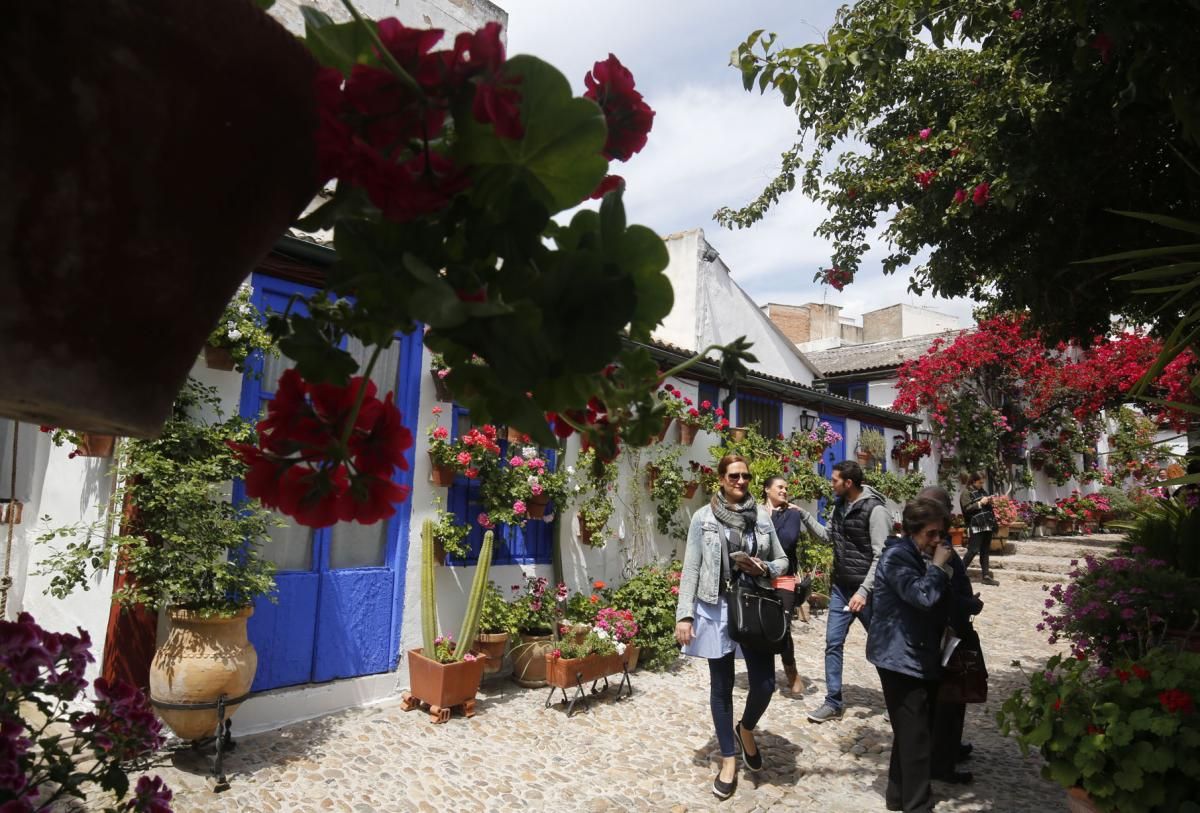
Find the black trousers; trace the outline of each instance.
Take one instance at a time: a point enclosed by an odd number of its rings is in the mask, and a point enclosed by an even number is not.
[[[965,720],[966,704],[937,702],[935,711],[933,733],[933,768],[932,772],[935,777],[948,775],[954,771],[958,758],[958,752],[962,742]],[[969,625],[962,637],[962,645],[968,645],[976,649],[980,648],[979,635]]]
[[[796,601],[796,593],[794,589],[786,590],[777,588],[776,593],[782,604],[787,619],[791,622],[792,614]],[[794,668],[796,664],[794,650],[794,644],[789,630],[784,643],[784,648],[781,654],[781,663],[785,666],[790,666]]]
[[[918,678],[877,667],[893,732],[893,739],[885,800],[889,810],[902,810],[906,813],[928,813],[932,812],[931,783],[934,714],[936,707],[937,681]]]
[[[992,532],[984,532],[971,534],[968,541],[968,550],[963,562],[964,569],[968,567],[975,556],[979,555],[982,576],[991,576],[990,565],[990,559]]]

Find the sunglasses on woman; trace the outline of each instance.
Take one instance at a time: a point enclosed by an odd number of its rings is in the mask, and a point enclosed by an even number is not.
[[[747,481],[747,482],[751,479],[751,475],[748,473],[730,473],[726,475],[728,479],[736,481]]]

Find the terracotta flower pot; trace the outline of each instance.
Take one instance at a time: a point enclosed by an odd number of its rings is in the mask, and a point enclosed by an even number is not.
[[[510,427],[506,429],[506,438],[509,444],[518,444],[523,443],[523,434],[520,430]]]
[[[481,655],[470,661],[466,660],[443,664],[424,656],[421,648],[408,651],[408,666],[410,681],[409,696],[429,704],[433,714],[435,708],[447,711],[450,707],[474,701],[488,660],[487,655]]]
[[[435,370],[430,370],[430,374],[434,384],[435,396],[438,401],[448,403],[453,402],[453,396],[448,386],[443,378],[439,376]]]
[[[615,654],[609,655],[591,655],[579,658],[567,659],[548,654],[545,656],[547,684],[563,689],[575,687],[579,683],[585,684],[622,671],[622,657]]]
[[[530,497],[526,502],[528,517],[535,519],[540,519],[544,517],[550,500],[549,495],[543,494]]]
[[[1084,789],[1075,787],[1067,789],[1067,797],[1068,809],[1070,813],[1100,813],[1100,809],[1091,801],[1090,796]]]
[[[698,481],[692,481],[685,483],[684,498],[688,500],[692,499],[695,495],[700,485]]]
[[[432,453],[430,453],[430,460],[431,464],[430,479],[431,483],[436,487],[448,487],[453,485],[456,475],[455,469],[451,466],[439,464],[434,459]]]
[[[817,593],[815,592],[810,594],[807,601],[810,607],[814,609],[824,609],[828,607],[829,601],[829,597],[822,593]]]
[[[657,441],[661,442],[664,440],[667,433],[672,423],[673,419],[672,418],[668,418],[664,420],[662,428],[657,437]]]
[[[78,456],[103,458],[112,456],[115,445],[115,436],[85,432],[81,435],[83,442],[74,450]]]
[[[949,532],[950,534],[952,544],[956,546],[963,546],[965,543],[965,528],[951,528]]]
[[[1002,539],[1000,540],[1008,539],[1010,535],[1010,526],[1006,524],[998,525],[997,529],[993,536],[994,539]]]
[[[748,435],[748,429],[743,427],[734,427],[729,430],[732,441],[737,442],[744,441]]]
[[[501,670],[504,658],[508,648],[509,635],[506,631],[501,633],[478,633],[476,639],[475,646],[478,651],[488,656],[484,666],[484,673],[493,674]]]
[[[858,451],[856,455],[857,460],[861,466],[866,466],[871,463],[873,458],[869,453]]]
[[[546,670],[546,657],[554,648],[554,635],[533,635],[521,632],[519,646],[513,650],[513,680],[525,688],[537,688],[547,685]]]
[[[633,645],[628,645],[625,652],[626,669],[631,673],[636,671],[638,665],[640,654],[640,647]]]
[[[680,422],[680,445],[689,446],[693,444],[700,428],[693,424]]]
[[[98,0],[84,4],[20,3],[9,9],[0,33],[0,75],[22,77],[21,92],[7,95],[5,145],[0,164],[7,202],[0,239],[0,326],[0,414],[31,422],[134,437],[149,437],[158,432],[211,330],[236,289],[319,189],[313,133],[316,129],[315,62],[299,39],[246,0],[160,0],[149,15],[141,4]]]
[[[660,471],[658,467],[653,465],[646,466],[647,478],[647,486],[649,490],[653,491],[659,471]]]
[[[232,371],[235,365],[232,353],[230,349],[226,347],[217,347],[207,344],[204,346],[204,354],[206,365],[209,369],[213,369],[223,371]]]
[[[150,667],[150,694],[152,701],[172,703],[215,703],[222,694],[231,700],[248,693],[255,675],[258,661],[256,650],[247,638],[247,621],[254,609],[248,606],[232,617],[204,617],[190,610],[172,609],[169,613],[171,628],[166,641],[156,651]],[[178,710],[155,708],[159,716],[181,740],[194,740],[214,735],[218,721],[217,709]],[[225,716],[228,720],[241,704],[226,706]]]

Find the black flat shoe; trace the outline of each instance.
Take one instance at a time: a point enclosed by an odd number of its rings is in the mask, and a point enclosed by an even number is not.
[[[740,722],[735,725],[735,730],[741,749],[742,758],[745,765],[750,771],[758,771],[762,769],[763,765],[761,750],[758,751],[752,756],[748,754],[745,746],[745,742],[742,735],[742,727]]]
[[[932,776],[932,779],[951,784],[970,784],[973,780],[973,773],[969,771],[954,771],[947,774]]]
[[[973,744],[969,743],[962,743],[959,748],[957,757],[957,761],[965,761],[971,757],[973,750]]]
[[[725,800],[731,797],[735,791],[737,786],[738,778],[736,772],[732,782],[726,782],[720,780],[720,770],[714,780],[712,793],[720,800]]]

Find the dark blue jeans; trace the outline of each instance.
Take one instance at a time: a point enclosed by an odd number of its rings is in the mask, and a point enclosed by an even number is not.
[[[716,735],[723,757],[735,756],[737,752],[733,715],[733,692],[735,668],[735,658],[732,652],[721,658],[708,659],[710,674],[710,704]],[[774,655],[770,653],[758,653],[743,650],[748,676],[749,691],[741,719],[742,728],[753,731],[768,706],[775,687]]]
[[[866,606],[856,615],[845,610],[848,598],[838,585],[832,587],[827,618],[825,658],[825,676],[827,687],[826,703],[839,710],[843,708],[842,688],[843,655],[844,645],[851,625],[856,618],[862,623],[865,629],[869,629],[871,613],[871,604],[869,600]]]

